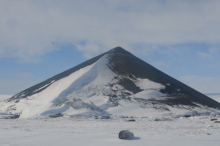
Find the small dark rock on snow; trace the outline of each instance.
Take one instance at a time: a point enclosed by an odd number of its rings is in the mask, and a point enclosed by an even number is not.
[[[50,118],[54,118],[63,117],[63,114],[59,113],[58,114],[50,115],[49,116]]]
[[[109,116],[95,116],[95,119],[111,119],[111,117]]]
[[[132,139],[134,138],[134,134],[128,130],[123,130],[119,132],[119,139],[123,139],[127,140]]]
[[[20,115],[11,115],[4,117],[4,119],[16,119],[20,117]]]
[[[220,121],[216,121],[213,123],[220,123]]]
[[[217,119],[211,119],[211,121],[217,121]]]
[[[125,120],[128,122],[135,122],[135,119],[127,119],[129,120]]]

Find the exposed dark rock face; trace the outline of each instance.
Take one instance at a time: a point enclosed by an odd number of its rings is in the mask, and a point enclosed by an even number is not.
[[[214,108],[220,108],[220,103],[219,103],[212,99],[197,91],[186,85],[171,77],[155,68],[147,63],[136,57],[130,53],[119,47],[116,47],[111,53],[111,55],[109,65],[110,69],[119,76],[123,76],[121,77],[128,79],[124,81],[126,81],[131,78],[137,78],[148,79],[155,82],[163,84],[166,88],[165,89],[161,89],[160,93],[164,93],[171,97],[173,97],[166,100],[157,101],[157,102],[164,103],[171,105],[177,105],[179,104],[196,106],[195,105],[194,103],[198,103],[204,105]],[[120,83],[126,88],[134,93],[138,92],[138,89],[128,82],[123,82],[124,84]]]

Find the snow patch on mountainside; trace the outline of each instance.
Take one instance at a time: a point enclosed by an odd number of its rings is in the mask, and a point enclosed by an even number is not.
[[[133,96],[136,98],[149,99],[153,99],[151,98],[156,99],[158,100],[159,99],[165,99],[162,97],[166,97],[166,95],[162,93],[157,90],[145,90],[143,91],[138,93]]]
[[[148,90],[152,89],[153,90],[158,90],[163,89],[166,87],[164,85],[157,83],[154,82],[149,80],[150,79],[143,79],[137,78],[137,80],[135,82],[136,84],[139,88],[144,90]]]

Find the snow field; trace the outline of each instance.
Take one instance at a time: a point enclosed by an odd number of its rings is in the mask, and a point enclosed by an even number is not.
[[[15,119],[17,120],[8,119],[10,120],[0,119],[0,146],[12,145],[21,146],[30,145],[34,146],[45,145],[49,146],[70,145],[93,145],[100,146],[124,145],[128,146],[132,145],[148,145],[179,146],[191,145],[198,146],[218,146],[220,142],[219,135],[220,137],[220,123],[215,123],[208,117],[201,116],[201,117],[184,118],[167,120],[168,121],[156,121],[152,118],[136,118],[136,122],[125,122],[125,119],[120,118],[104,120],[91,118],[87,119],[81,118],[67,118],[46,119],[48,118],[40,119]],[[129,130],[133,132],[136,137],[132,140],[122,140],[118,139],[118,133],[122,130]],[[220,117],[216,118],[220,119]]]

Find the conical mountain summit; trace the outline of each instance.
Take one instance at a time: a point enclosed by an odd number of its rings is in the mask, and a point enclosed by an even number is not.
[[[217,102],[197,91],[184,84],[160,71],[149,64],[136,57],[119,46],[109,51],[80,64],[72,68],[46,80],[15,95],[6,101],[1,103],[0,104],[0,114],[6,114],[17,115],[21,118],[25,118],[39,116],[59,115],[70,116],[83,116],[87,117],[96,116],[133,116],[137,117],[150,116],[171,116],[175,117],[182,116],[188,116],[206,114],[219,114],[220,103]]]

